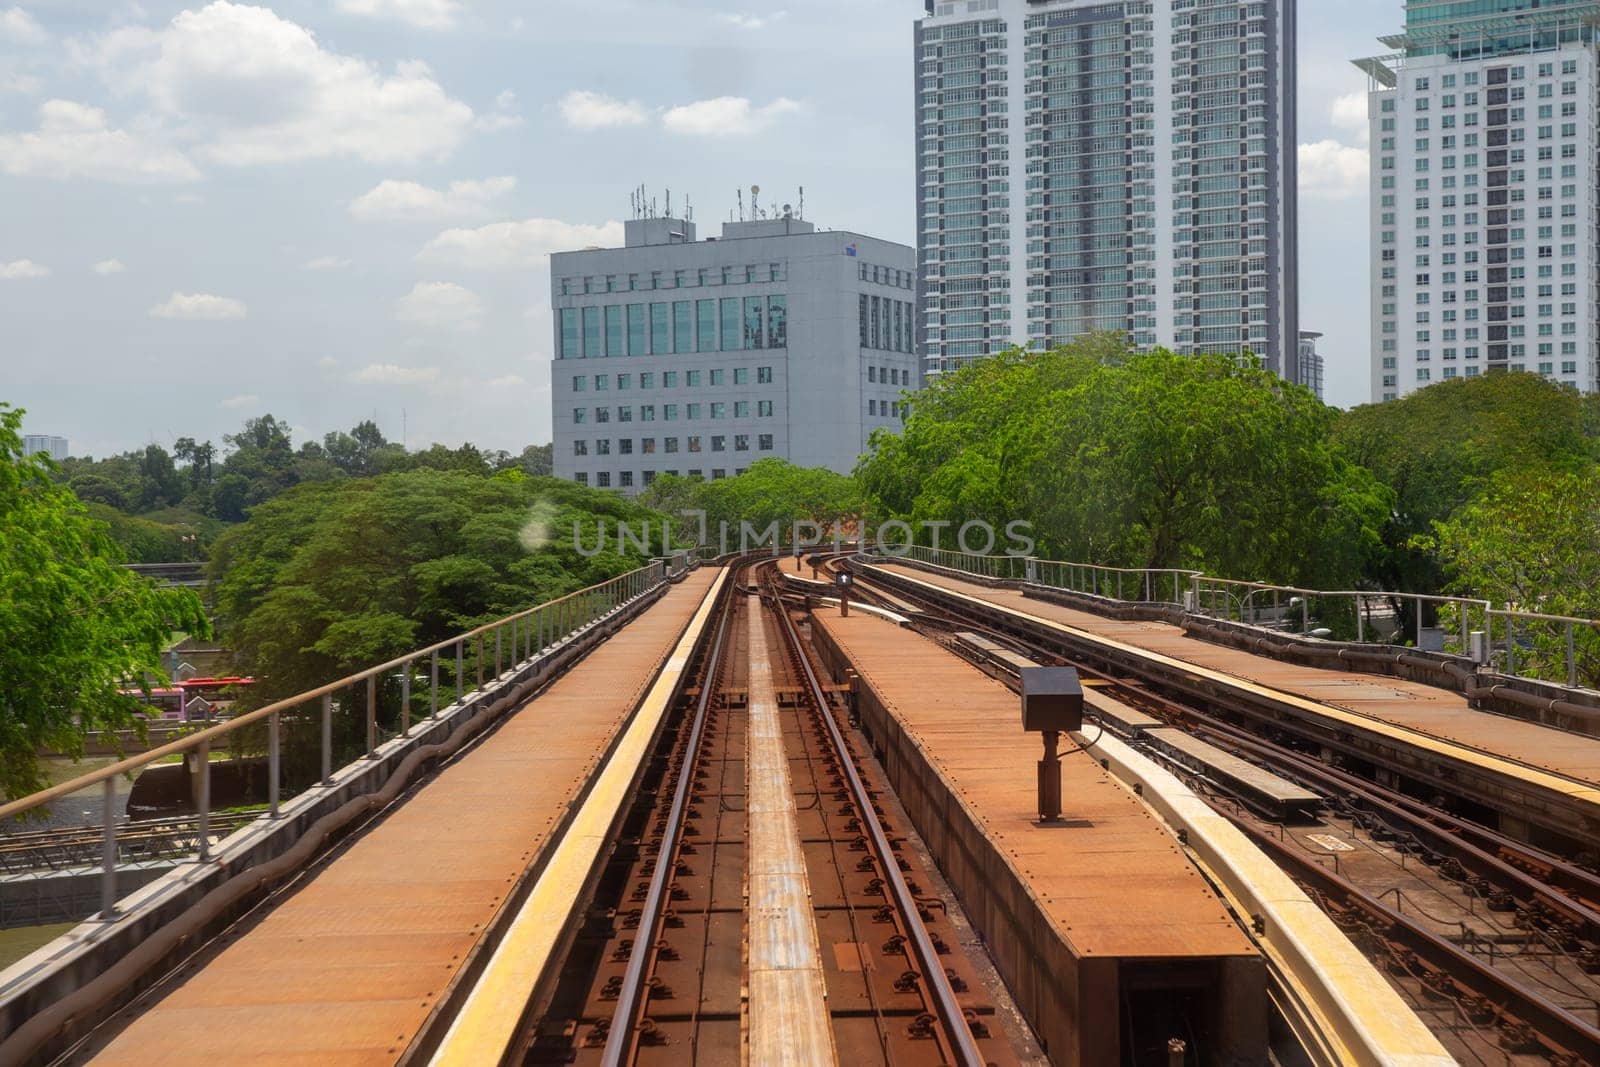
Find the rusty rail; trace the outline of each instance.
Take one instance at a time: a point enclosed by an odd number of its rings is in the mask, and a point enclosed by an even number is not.
[[[779,600],[774,604],[786,639],[804,675],[807,688],[816,704],[861,817],[862,825],[882,864],[885,880],[896,905],[904,917],[918,964],[924,973],[955,1058],[962,1067],[984,1067],[986,1060],[979,1048],[922,918],[919,906],[904,877],[863,780],[855,766],[828,699],[788,612]]]

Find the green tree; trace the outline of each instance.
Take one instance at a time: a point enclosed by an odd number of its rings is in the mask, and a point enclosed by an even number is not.
[[[53,466],[46,458],[25,456],[20,435],[22,412],[0,403],[0,571],[0,789],[13,798],[46,785],[38,759],[40,749],[55,749],[76,756],[82,753],[86,736],[141,726],[140,703],[119,691],[162,678],[161,652],[174,628],[207,635],[210,627],[192,591],[160,588],[120,566],[123,557],[105,525],[90,518],[71,490],[53,481]]]
[[[685,509],[705,512],[708,543],[719,544],[725,528],[729,550],[739,548],[742,524],[749,524],[755,538],[776,523],[779,541],[786,544],[794,538],[797,523],[815,523],[823,539],[856,522],[861,512],[861,495],[852,478],[825,468],[803,468],[776,457],[756,461],[743,473],[730,478],[708,481],[661,476],[640,496],[640,502],[674,516],[674,526],[690,538],[699,535],[679,513]],[[801,538],[809,537],[811,530],[800,529]]]
[[[1576,630],[1575,639],[1580,684],[1600,688],[1600,466],[1576,472],[1541,467],[1500,472],[1492,477],[1485,491],[1444,522],[1435,523],[1433,537],[1419,540],[1418,549],[1434,552],[1450,577],[1447,591],[1533,612],[1597,620]],[[1519,632],[1518,673],[1565,680],[1565,627],[1557,624],[1528,624]],[[1454,618],[1445,623],[1454,629]]]
[[[1250,361],[1228,356],[1185,356],[1162,350],[1135,355],[1115,336],[1095,336],[1048,353],[1007,352],[943,376],[916,398],[902,433],[877,432],[857,474],[875,519],[986,521],[997,529],[1018,518],[1032,523],[1040,556],[1125,566],[1193,568],[1230,576],[1332,586],[1353,581],[1373,551],[1388,502],[1384,489],[1328,440],[1334,414],[1303,388],[1289,385]]]

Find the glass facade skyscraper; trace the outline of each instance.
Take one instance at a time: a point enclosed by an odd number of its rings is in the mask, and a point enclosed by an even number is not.
[[[1600,281],[1594,160],[1600,143],[1595,33],[1600,0],[1410,0],[1404,32],[1380,40],[1394,52],[1355,62],[1370,76],[1372,305],[1372,400],[1390,400],[1436,381],[1524,370],[1589,392],[1600,388],[1596,286]]]
[[[936,0],[915,27],[921,331],[927,371],[934,374],[1017,343],[1046,348],[1098,329],[1124,331],[1140,349],[1163,345],[1187,352],[1255,353],[1288,378],[1297,374],[1293,5],[1246,0]]]

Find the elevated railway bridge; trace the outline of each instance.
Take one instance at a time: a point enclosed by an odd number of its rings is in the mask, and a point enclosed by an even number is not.
[[[105,796],[100,834],[76,826],[70,855],[101,878],[100,911],[0,973],[0,1063],[624,1064],[1395,1064],[1600,1062],[1600,740],[1587,728],[1596,693],[1489,673],[1460,657],[1308,636],[1244,614],[1224,620],[1153,573],[1132,577],[1121,592],[951,553],[899,560],[852,553],[813,558],[678,556],[172,742],[0,809],[6,822],[65,796]],[[115,809],[117,777],[181,754],[198,775],[184,858],[127,894],[130,828]],[[1076,667],[1087,717],[1060,752],[1061,817],[1039,817],[1040,735],[1023,732],[1019,692],[1031,667]],[[263,812],[225,818],[209,809],[213,752],[265,753],[271,799]],[[50,842],[19,829],[13,868]]]

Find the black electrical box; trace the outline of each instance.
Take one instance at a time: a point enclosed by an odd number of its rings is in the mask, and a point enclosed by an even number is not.
[[[1023,729],[1027,731],[1055,731],[1060,732],[1081,730],[1083,721],[1083,694],[1078,674],[1073,667],[1026,667],[1021,669]]]

